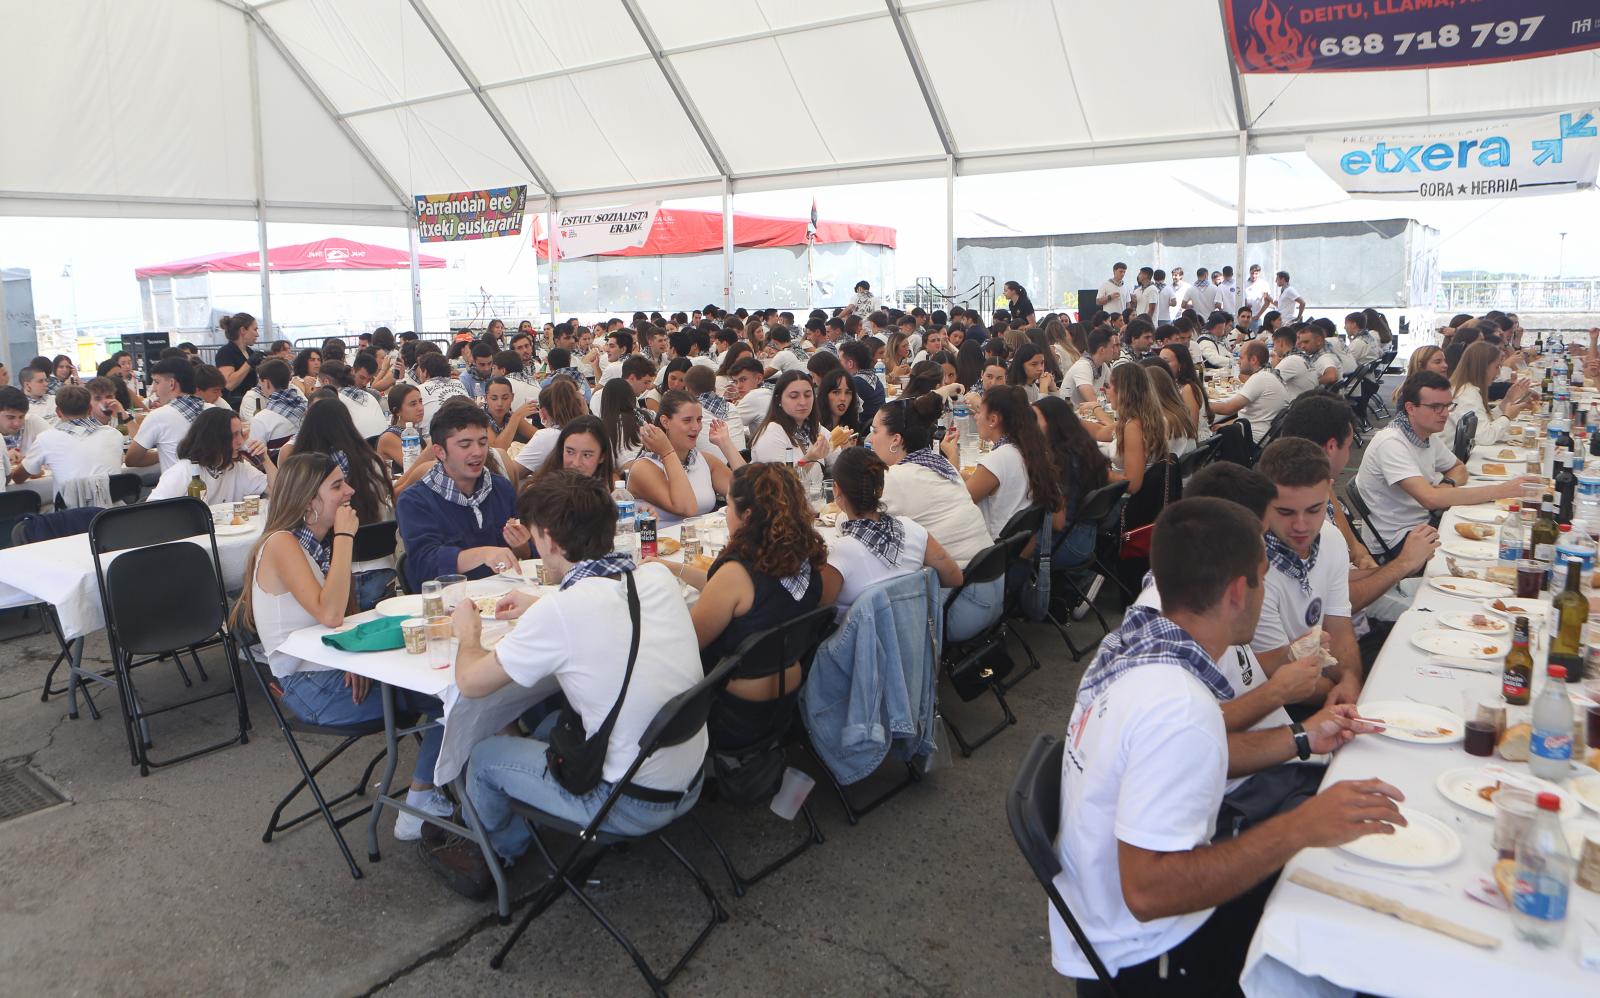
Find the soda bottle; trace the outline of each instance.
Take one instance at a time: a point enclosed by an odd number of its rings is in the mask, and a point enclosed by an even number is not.
[[[1530,702],[1533,662],[1529,649],[1529,624],[1526,616],[1518,616],[1515,623],[1512,648],[1504,660],[1502,679],[1502,693],[1507,703],[1513,705],[1526,705]]]
[[[1564,936],[1567,903],[1574,865],[1560,822],[1560,799],[1555,793],[1543,792],[1537,796],[1537,814],[1533,824],[1518,840],[1515,849],[1516,872],[1513,893],[1513,921],[1519,936],[1543,949],[1557,946]]]
[[[405,429],[401,432],[402,465],[404,471],[410,471],[421,455],[422,448],[420,435],[413,422],[407,422]]]

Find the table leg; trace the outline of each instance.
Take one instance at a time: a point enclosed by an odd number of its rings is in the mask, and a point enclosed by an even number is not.
[[[460,802],[463,818],[467,829],[482,851],[495,884],[497,899],[497,913],[501,924],[508,924],[510,917],[510,905],[509,890],[503,869],[487,838],[487,834],[468,796],[466,780],[466,769],[464,768],[452,784]]]
[[[381,693],[384,716],[385,738],[387,753],[384,775],[373,801],[369,822],[368,836],[369,844],[368,856],[370,862],[377,862],[381,859],[378,843],[378,823],[384,804],[392,804],[389,793],[397,766],[399,745],[396,730],[394,696],[391,686],[385,683],[378,683]]]
[[[77,720],[79,716],[77,692],[81,681],[79,676],[85,643],[85,637],[79,637],[72,640],[70,647],[69,669],[67,685],[69,698],[69,719]],[[88,692],[86,688],[84,697],[88,699]]]

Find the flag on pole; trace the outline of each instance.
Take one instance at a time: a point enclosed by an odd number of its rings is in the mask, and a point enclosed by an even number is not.
[[[806,233],[806,238],[808,243],[813,243],[817,240],[818,218],[818,212],[815,198],[813,198]]]

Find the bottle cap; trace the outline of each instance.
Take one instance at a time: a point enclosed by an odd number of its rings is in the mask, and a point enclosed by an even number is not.
[[[1560,532],[1566,533],[1571,531],[1571,524],[1562,524],[1558,526]]]
[[[1513,503],[1508,506],[1508,512],[1515,513],[1520,511],[1520,505],[1516,503]]]
[[[1557,794],[1546,791],[1538,794],[1537,799],[1537,805],[1540,810],[1556,812],[1559,812],[1561,807],[1561,799]]]
[[[1559,665],[1553,665],[1548,667],[1548,674],[1550,678],[1565,680],[1567,673],[1565,666]]]

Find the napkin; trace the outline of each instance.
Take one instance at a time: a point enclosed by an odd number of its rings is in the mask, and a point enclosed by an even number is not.
[[[404,647],[404,639],[401,631],[402,617],[381,617],[374,620],[363,623],[347,631],[333,633],[323,636],[321,640],[325,645],[349,652],[368,652],[394,650]]]

